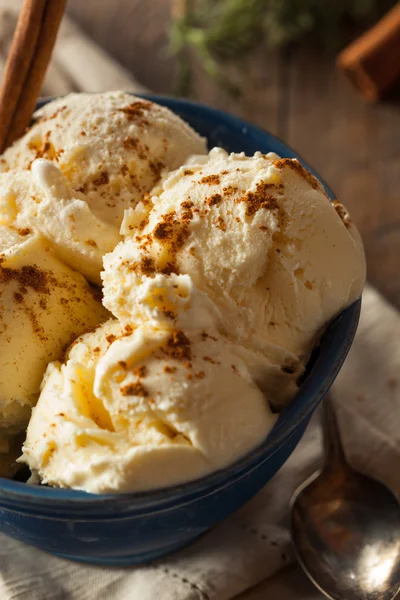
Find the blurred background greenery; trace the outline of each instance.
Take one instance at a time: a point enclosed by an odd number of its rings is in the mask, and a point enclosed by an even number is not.
[[[232,91],[241,92],[226,77],[220,63],[231,61],[239,62],[261,45],[267,48],[280,48],[303,44],[312,44],[324,52],[336,52],[358,32],[374,23],[396,2],[391,0],[176,0],[174,4],[174,17],[170,31],[170,52],[180,57],[180,67],[176,89],[178,93],[185,94],[189,92],[191,81],[191,70],[187,50],[191,48],[197,53],[207,73],[212,77],[218,79]]]

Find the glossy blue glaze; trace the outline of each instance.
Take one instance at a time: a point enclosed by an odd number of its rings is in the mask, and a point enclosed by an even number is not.
[[[122,565],[139,563],[150,560],[183,546],[201,535],[241,506],[257,493],[284,463],[297,445],[313,412],[334,380],[348,352],[356,331],[361,305],[360,300],[334,320],[325,333],[307,376],[294,400],[281,414],[271,433],[260,446],[230,467],[193,482],[150,492],[115,495],[93,495],[80,492],[28,485],[0,478],[0,530],[8,535],[53,553],[75,560],[106,565]],[[273,151],[282,156],[298,158],[310,171],[314,170],[290,148],[274,136],[226,113],[187,101],[163,97],[147,96],[152,100],[169,107],[208,139],[210,147],[218,145],[228,150],[252,154],[258,150],[265,152]],[[332,192],[325,186],[330,197],[334,197]]]

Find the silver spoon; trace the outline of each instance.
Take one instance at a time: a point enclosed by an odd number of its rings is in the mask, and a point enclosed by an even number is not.
[[[342,445],[331,397],[324,399],[323,418],[325,457],[325,466],[304,483],[296,492],[292,500],[291,522],[292,538],[298,559],[305,572],[321,592],[333,600],[393,600],[400,588],[400,505],[394,494],[383,484],[352,469],[347,462]]]

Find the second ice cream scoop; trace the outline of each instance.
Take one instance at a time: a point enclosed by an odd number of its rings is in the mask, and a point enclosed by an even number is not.
[[[4,224],[12,225],[16,219],[20,225],[24,223],[33,227],[47,238],[65,261],[95,283],[99,283],[103,254],[111,251],[120,239],[119,230],[125,209],[134,206],[160,179],[165,171],[180,166],[192,154],[206,153],[206,141],[180,118],[166,108],[122,92],[108,92],[100,94],[73,94],[47,104],[35,114],[36,122],[28,132],[4,153],[0,161],[0,170],[5,172],[0,181]],[[32,175],[30,183],[26,178],[31,171]],[[21,180],[25,181],[25,190],[21,184]]]
[[[65,265],[55,256],[49,243],[41,236],[26,229],[16,230],[0,226],[0,436],[3,440],[25,429],[32,409],[39,395],[41,381],[48,362],[61,357],[65,348],[77,335],[94,327],[106,319],[108,314],[82,276]]]
[[[213,149],[207,158],[201,157],[171,174],[151,197],[145,198],[135,209],[127,211],[122,230],[126,238],[104,261],[105,269],[103,275],[105,304],[116,317],[123,319],[128,315],[137,314],[143,318],[143,289],[157,276],[159,288],[169,288],[169,297],[175,295],[168,283],[173,276],[184,274],[190,277],[193,287],[205,294],[219,312],[219,327],[233,340],[254,351],[261,352],[280,362],[283,352],[287,354],[286,368],[296,368],[296,362],[306,360],[322,327],[360,295],[365,278],[365,261],[363,247],[358,233],[341,204],[330,202],[319,182],[296,161],[258,153],[251,157],[240,154],[228,154],[220,149]]]
[[[1,167],[3,171],[11,169],[29,169],[33,160],[43,158],[52,161],[62,172],[68,185],[74,190],[83,193],[91,211],[103,221],[119,228],[125,209],[135,205],[144,193],[149,191],[158,181],[163,171],[178,168],[190,155],[206,153],[206,141],[180,118],[167,108],[121,91],[92,94],[71,94],[46,104],[34,114],[35,123],[24,136],[15,142],[2,156]]]

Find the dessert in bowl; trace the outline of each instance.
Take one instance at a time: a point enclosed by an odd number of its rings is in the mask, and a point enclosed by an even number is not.
[[[14,169],[29,169],[33,182],[28,183],[46,200],[22,205],[15,213],[5,225],[36,230],[65,265],[98,285],[103,255],[104,305],[114,316],[91,333],[78,336],[64,359],[48,366],[40,397],[29,424],[22,457],[44,485],[30,485],[6,479],[0,480],[0,512],[3,532],[57,554],[96,563],[119,564],[138,562],[159,556],[194,539],[251,498],[283,464],[301,437],[313,411],[333,381],[347,353],[356,330],[365,265],[359,236],[341,205],[330,206],[333,194],[312,176],[304,162],[291,161],[297,155],[276,138],[230,115],[183,100],[149,98],[175,112],[214,148],[207,154],[203,140],[179,125],[170,137],[182,136],[174,147],[168,145],[170,120],[158,119],[163,132],[139,144],[130,131],[121,132],[120,147],[131,154],[127,172],[117,150],[107,147],[110,124],[99,118],[91,123],[103,134],[104,143],[96,144],[83,168],[89,182],[80,182],[81,143],[70,148],[64,136],[57,138],[57,113],[50,124],[42,117],[40,141],[32,128],[26,150],[20,151],[17,143],[4,155],[6,176]],[[133,123],[147,132],[150,128],[148,101],[138,101],[116,108],[128,128]],[[152,164],[150,182],[145,168],[138,169],[144,179],[131,178],[132,170],[146,160]],[[78,236],[74,228],[82,213],[90,227]],[[89,136],[83,127],[74,133],[83,139]],[[63,108],[66,103],[60,100],[50,116]],[[113,159],[110,168],[103,166],[108,155]],[[140,187],[140,195],[132,200],[132,192]],[[58,227],[61,211],[64,230]],[[79,166],[68,173],[71,163]]]

